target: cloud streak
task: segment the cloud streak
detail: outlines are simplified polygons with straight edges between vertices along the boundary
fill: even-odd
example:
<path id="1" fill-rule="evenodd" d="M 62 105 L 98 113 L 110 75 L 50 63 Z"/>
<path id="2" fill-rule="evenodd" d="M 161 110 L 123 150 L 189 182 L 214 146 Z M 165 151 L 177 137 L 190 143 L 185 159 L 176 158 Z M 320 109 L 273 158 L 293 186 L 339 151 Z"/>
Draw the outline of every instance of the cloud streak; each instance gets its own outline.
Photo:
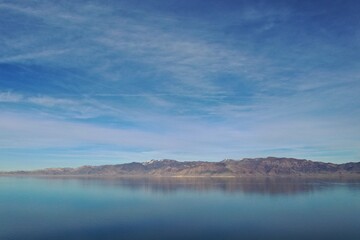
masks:
<path id="1" fill-rule="evenodd" d="M 10 92 L 0 92 L 0 103 L 14 103 L 22 101 L 23 97 L 22 95 Z"/>
<path id="2" fill-rule="evenodd" d="M 338 162 L 359 160 L 359 142 L 360 130 L 357 123 L 360 118 L 360 76 L 358 60 L 360 55 L 358 37 L 352 29 L 360 27 L 353 9 L 346 6 L 323 6 L 321 2 L 304 3 L 229 1 L 215 4 L 211 1 L 198 1 L 196 7 L 188 2 L 132 2 L 124 0 L 105 3 L 97 1 L 25 1 L 0 1 L 0 39 L 4 47 L 0 49 L 0 147 L 5 159 L 16 159 L 16 150 L 25 149 L 38 157 L 56 154 L 66 159 L 74 154 L 84 163 L 86 153 L 105 152 L 113 161 L 117 155 L 131 160 L 170 157 L 182 160 L 217 160 L 227 157 L 282 155 Z"/>

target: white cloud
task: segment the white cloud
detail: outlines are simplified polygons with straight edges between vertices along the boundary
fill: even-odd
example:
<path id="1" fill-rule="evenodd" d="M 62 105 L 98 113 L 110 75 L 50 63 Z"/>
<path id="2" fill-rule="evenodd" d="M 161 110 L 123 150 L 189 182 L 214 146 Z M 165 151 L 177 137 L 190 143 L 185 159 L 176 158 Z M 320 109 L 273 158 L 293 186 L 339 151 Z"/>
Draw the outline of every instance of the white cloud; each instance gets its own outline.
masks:
<path id="1" fill-rule="evenodd" d="M 32 103 L 38 105 L 49 107 L 58 106 L 62 107 L 75 106 L 79 104 L 79 102 L 72 100 L 69 99 L 55 98 L 47 96 L 43 96 L 39 97 L 31 97 L 27 98 L 27 102 Z"/>
<path id="2" fill-rule="evenodd" d="M 49 49 L 51 50 L 46 50 L 37 52 L 33 52 L 22 54 L 14 55 L 6 57 L 7 56 L 0 58 L 0 63 L 1 63 L 22 62 L 28 60 L 32 60 L 37 59 L 37 60 L 41 59 L 45 59 L 51 57 L 52 57 L 63 54 L 67 52 L 67 50 L 63 50 Z"/>
<path id="3" fill-rule="evenodd" d="M 22 95 L 16 93 L 10 92 L 0 92 L 0 103 L 16 103 L 22 101 L 23 97 Z"/>
<path id="4" fill-rule="evenodd" d="M 63 81 L 59 78 L 50 86 L 63 91 L 58 95 L 37 95 L 32 92 L 0 92 L 0 103 L 19 103 L 29 106 L 29 115 L 7 115 L 3 112 L 0 117 L 0 146 L 19 148 L 69 147 L 90 144 L 125 146 L 146 149 L 149 159 L 153 153 L 157 158 L 183 156 L 215 159 L 226 157 L 249 156 L 261 152 L 265 154 L 280 148 L 288 148 L 300 155 L 304 152 L 310 153 L 320 150 L 303 150 L 308 146 L 320 147 L 331 155 L 332 150 L 358 148 L 360 134 L 357 122 L 360 116 L 359 107 L 359 71 L 348 71 L 351 66 L 344 70 L 317 68 L 319 56 L 316 48 L 322 45 L 321 41 L 312 43 L 313 48 L 293 47 L 296 51 L 286 47 L 273 49 L 273 44 L 262 46 L 252 45 L 251 36 L 243 36 L 248 44 L 242 45 L 242 35 L 231 44 L 209 30 L 206 22 L 197 21 L 194 26 L 184 26 L 179 18 L 159 14 L 148 13 L 126 7 L 116 9 L 100 4 L 80 4 L 76 2 L 58 4 L 26 2 L 19 2 L 11 4 L 0 4 L 0 11 L 9 11 L 19 17 L 25 15 L 29 22 L 23 22 L 28 27 L 20 28 L 9 37 L 5 35 L 0 37 L 6 45 L 1 50 L 0 62 L 24 65 L 29 63 L 54 70 L 74 72 Z M 229 16 L 239 25 L 261 20 L 258 33 L 275 28 L 277 23 L 287 18 L 290 12 L 285 9 L 278 12 L 273 9 L 258 9 L 248 8 Z M 114 125 L 100 122 L 96 125 L 75 123 L 69 120 L 99 117 L 107 117 Z M 343 49 L 329 43 L 324 49 L 334 53 Z M 45 119 L 33 118 L 34 112 L 46 115 Z M 125 121 L 139 130 L 126 129 Z M 226 87 L 227 75 L 234 79 Z M 86 72 L 86 76 L 77 76 L 77 72 Z M 127 14 L 114 14 L 120 10 Z M 68 119 L 63 121 L 53 119 Z M 109 127 L 115 125 L 121 128 Z"/>
<path id="5" fill-rule="evenodd" d="M 263 123 L 249 123 L 245 130 L 233 125 L 213 124 L 205 123 L 198 120 L 172 117 L 173 118 L 158 118 L 158 125 L 161 125 L 161 130 L 157 129 L 147 130 L 127 128 L 104 127 L 96 125 L 38 118 L 26 115 L 10 114 L 4 113 L 0 119 L 0 147 L 7 149 L 11 148 L 18 149 L 33 149 L 56 148 L 54 149 L 94 146 L 101 146 L 104 150 L 110 147 L 114 153 L 142 155 L 144 159 L 172 157 L 181 160 L 199 159 L 204 160 L 218 160 L 226 157 L 237 158 L 260 155 L 271 155 L 277 149 L 288 149 L 287 154 L 298 157 L 308 157 L 312 154 L 319 154 L 320 149 L 324 154 L 321 159 L 340 162 L 353 159 L 346 157 L 339 159 L 330 155 L 335 151 L 348 151 L 360 148 L 359 136 L 353 126 L 344 127 L 344 123 L 332 120 L 327 123 L 312 120 L 286 121 Z M 145 122 L 148 116 L 143 116 Z M 337 131 L 341 127 L 341 134 Z M 336 134 L 336 138 L 332 137 Z"/>
<path id="6" fill-rule="evenodd" d="M 196 27 L 196 35 L 194 29 L 180 30 L 178 26 L 182 22 L 177 19 L 172 19 L 166 16 L 141 13 L 141 19 L 139 13 L 128 16 L 113 15 L 114 9 L 100 5 L 89 4 L 81 7 L 84 11 L 79 11 L 76 3 L 59 5 L 39 4 L 34 5 L 26 4 L 1 4 L 0 8 L 8 9 L 34 17 L 43 19 L 44 25 L 40 28 L 38 38 L 34 38 L 33 34 L 27 33 L 19 38 L 8 41 L 7 49 L 12 50 L 4 53 L 0 62 L 22 62 L 30 61 L 45 64 L 49 59 L 53 60 L 49 64 L 60 66 L 86 68 L 91 72 L 102 77 L 102 80 L 120 80 L 122 75 L 120 70 L 125 56 L 128 60 L 147 65 L 152 73 L 165 75 L 167 79 L 161 83 L 164 92 L 176 93 L 183 92 L 189 94 L 205 91 L 209 94 L 222 92 L 221 84 L 215 82 L 211 77 L 214 73 L 231 73 L 252 78 L 258 78 L 259 73 L 254 66 L 261 65 L 267 60 L 251 55 L 244 49 L 240 50 L 217 43 L 217 39 L 206 31 L 206 28 L 199 29 L 205 22 Z M 64 36 L 76 35 L 81 33 L 76 41 L 68 41 Z M 81 19 L 70 24 L 66 23 L 68 19 Z M 24 44 L 23 38 L 31 39 L 28 45 Z"/>

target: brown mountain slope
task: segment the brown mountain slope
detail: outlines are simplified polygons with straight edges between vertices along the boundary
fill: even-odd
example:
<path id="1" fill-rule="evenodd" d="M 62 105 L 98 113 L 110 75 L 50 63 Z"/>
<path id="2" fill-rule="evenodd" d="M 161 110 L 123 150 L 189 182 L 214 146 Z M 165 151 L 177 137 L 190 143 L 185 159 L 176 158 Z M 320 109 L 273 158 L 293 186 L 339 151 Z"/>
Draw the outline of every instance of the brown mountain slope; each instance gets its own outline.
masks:
<path id="1" fill-rule="evenodd" d="M 236 177 L 259 176 L 351 176 L 360 177 L 360 163 L 352 163 L 338 164 L 317 162 L 306 160 L 290 158 L 282 158 L 268 157 L 266 158 L 247 158 L 240 160 L 232 160 L 228 159 L 220 162 L 206 162 L 202 161 L 182 162 L 167 159 L 163 160 L 152 160 L 148 162 L 138 163 L 137 162 L 114 165 L 92 166 L 85 166 L 77 168 L 56 168 L 33 171 L 22 171 L 7 173 L 10 174 L 42 175 L 65 175 L 106 176 L 213 176 Z"/>

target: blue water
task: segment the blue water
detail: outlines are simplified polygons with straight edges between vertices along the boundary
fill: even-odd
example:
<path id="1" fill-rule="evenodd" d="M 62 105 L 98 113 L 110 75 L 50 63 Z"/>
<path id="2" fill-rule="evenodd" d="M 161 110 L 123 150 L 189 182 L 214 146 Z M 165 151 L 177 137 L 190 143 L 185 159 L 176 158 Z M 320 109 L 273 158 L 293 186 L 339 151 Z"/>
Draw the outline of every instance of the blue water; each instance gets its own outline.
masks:
<path id="1" fill-rule="evenodd" d="M 346 239 L 353 240 L 360 239 L 360 183 L 351 181 L 297 180 L 286 179 L 278 180 L 264 179 L 260 180 L 206 179 L 104 179 L 33 178 L 0 177 L 0 240 L 55 239 L 73 240 L 90 239 L 240 239 Z"/>

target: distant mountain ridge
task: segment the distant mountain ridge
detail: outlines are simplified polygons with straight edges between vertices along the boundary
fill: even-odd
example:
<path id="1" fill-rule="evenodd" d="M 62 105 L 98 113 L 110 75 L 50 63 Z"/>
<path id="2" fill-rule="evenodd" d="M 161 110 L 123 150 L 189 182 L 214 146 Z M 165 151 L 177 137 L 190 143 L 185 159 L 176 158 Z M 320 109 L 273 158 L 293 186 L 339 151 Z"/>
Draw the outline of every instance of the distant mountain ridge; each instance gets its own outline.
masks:
<path id="1" fill-rule="evenodd" d="M 339 164 L 319 162 L 301 159 L 289 158 L 284 158 L 268 157 L 266 158 L 246 158 L 239 160 L 228 159 L 218 162 L 195 161 L 183 162 L 168 159 L 160 160 L 153 160 L 146 162 L 136 162 L 112 165 L 92 166 L 84 166 L 77 168 L 51 168 L 33 171 L 20 171 L 8 172 L 5 174 L 16 175 L 54 175 L 75 176 L 79 175 L 84 176 L 157 176 L 180 177 L 210 177 L 214 176 L 225 177 L 240 177 L 263 176 L 351 176 L 360 177 L 360 162 L 356 163 L 349 163 Z"/>

